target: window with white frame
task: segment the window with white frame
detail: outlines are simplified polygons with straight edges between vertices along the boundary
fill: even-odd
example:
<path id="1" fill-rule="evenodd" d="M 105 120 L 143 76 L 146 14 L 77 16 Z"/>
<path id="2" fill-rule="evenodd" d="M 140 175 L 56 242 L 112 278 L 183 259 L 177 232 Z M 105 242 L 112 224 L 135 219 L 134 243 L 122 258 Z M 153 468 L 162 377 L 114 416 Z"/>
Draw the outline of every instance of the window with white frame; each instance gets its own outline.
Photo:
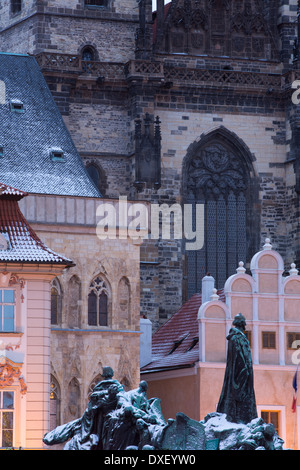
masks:
<path id="1" fill-rule="evenodd" d="M 14 401 L 15 401 L 14 396 L 14 391 L 9 391 L 1 390 L 0 393 L 0 447 L 4 448 L 8 448 L 13 447 L 14 429 L 14 406 L 15 408 Z"/>
<path id="2" fill-rule="evenodd" d="M 15 289 L 0 289 L 0 332 L 11 332 L 15 331 Z"/>

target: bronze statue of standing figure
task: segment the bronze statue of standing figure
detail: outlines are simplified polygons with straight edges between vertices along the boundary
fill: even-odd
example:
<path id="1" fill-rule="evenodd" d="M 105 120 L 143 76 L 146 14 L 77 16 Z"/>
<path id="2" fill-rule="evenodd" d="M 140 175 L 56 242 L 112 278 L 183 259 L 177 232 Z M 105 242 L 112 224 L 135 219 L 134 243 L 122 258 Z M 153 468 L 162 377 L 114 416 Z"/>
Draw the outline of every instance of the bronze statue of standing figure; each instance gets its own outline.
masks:
<path id="1" fill-rule="evenodd" d="M 253 370 L 250 346 L 249 342 L 245 334 L 246 320 L 240 312 L 234 319 L 231 328 L 227 337 L 228 343 L 227 360 L 223 386 L 216 412 L 225 413 L 228 421 L 247 424 L 253 419 L 257 417 L 257 413 L 253 379 Z"/>

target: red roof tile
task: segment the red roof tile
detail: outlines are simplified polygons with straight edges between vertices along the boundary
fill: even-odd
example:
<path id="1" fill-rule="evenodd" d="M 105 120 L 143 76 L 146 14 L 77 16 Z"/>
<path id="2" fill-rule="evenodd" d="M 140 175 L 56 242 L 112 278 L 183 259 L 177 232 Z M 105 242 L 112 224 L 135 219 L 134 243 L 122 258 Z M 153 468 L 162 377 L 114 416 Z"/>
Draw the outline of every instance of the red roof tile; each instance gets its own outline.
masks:
<path id="1" fill-rule="evenodd" d="M 201 294 L 194 294 L 167 322 L 154 333 L 152 340 L 152 362 L 141 368 L 141 373 L 147 373 L 156 371 L 182 368 L 191 366 L 199 361 L 199 344 L 194 340 L 199 338 L 198 321 L 197 319 L 198 311 L 201 305 Z M 224 290 L 218 291 L 219 299 L 224 301 Z"/>
<path id="2" fill-rule="evenodd" d="M 27 222 L 19 208 L 17 201 L 28 194 L 0 182 L 0 234 L 8 243 L 6 248 L 0 249 L 0 262 L 30 262 L 39 263 L 62 264 L 69 266 L 74 265 L 72 261 L 56 253 L 49 248 L 42 242 L 34 231 Z"/>

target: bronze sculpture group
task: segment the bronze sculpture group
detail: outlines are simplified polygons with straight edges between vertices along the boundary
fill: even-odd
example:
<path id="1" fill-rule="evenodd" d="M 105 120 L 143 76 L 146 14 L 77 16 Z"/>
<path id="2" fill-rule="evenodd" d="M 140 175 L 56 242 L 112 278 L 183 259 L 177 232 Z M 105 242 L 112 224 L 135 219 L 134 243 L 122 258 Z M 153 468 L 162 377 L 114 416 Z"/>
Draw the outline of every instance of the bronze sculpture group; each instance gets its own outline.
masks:
<path id="1" fill-rule="evenodd" d="M 114 373 L 111 367 L 104 367 L 101 381 L 94 388 L 87 407 L 82 417 L 56 428 L 45 435 L 43 440 L 46 445 L 65 443 L 64 450 L 127 450 L 131 449 L 142 450 L 150 449 L 163 450 L 193 450 L 215 448 L 223 448 L 245 450 L 265 449 L 270 450 L 282 450 L 283 441 L 276 432 L 274 426 L 257 417 L 253 380 L 253 368 L 249 343 L 245 333 L 246 322 L 243 314 L 238 314 L 234 319 L 232 326 L 227 337 L 228 343 L 227 361 L 223 386 L 216 412 L 206 416 L 204 420 L 199 422 L 191 419 L 182 413 L 177 413 L 176 419 L 170 419 L 166 422 L 161 411 L 159 398 L 148 399 L 146 394 L 148 386 L 143 380 L 137 389 L 125 392 L 123 385 L 113 378 Z M 220 424 L 226 417 L 226 437 L 231 431 L 232 437 L 227 444 L 220 442 L 224 430 Z M 209 429 L 219 427 L 216 436 L 211 436 Z M 236 423 L 234 429 L 230 431 L 230 423 Z"/>

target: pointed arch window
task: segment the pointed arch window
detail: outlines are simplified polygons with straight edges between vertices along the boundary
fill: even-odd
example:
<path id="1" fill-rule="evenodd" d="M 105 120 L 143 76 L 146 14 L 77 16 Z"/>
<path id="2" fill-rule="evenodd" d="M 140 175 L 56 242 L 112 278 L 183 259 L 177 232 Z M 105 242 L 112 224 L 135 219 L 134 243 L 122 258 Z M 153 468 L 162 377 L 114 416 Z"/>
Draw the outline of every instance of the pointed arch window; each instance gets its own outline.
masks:
<path id="1" fill-rule="evenodd" d="M 227 278 L 234 273 L 240 261 L 248 262 L 257 247 L 258 221 L 259 215 L 253 211 L 258 198 L 252 163 L 253 158 L 239 139 L 224 129 L 220 129 L 203 138 L 200 142 L 191 146 L 186 160 L 184 190 L 184 202 L 193 206 L 193 230 L 196 230 L 196 204 L 203 204 L 205 209 L 204 232 L 204 247 L 197 251 L 186 251 L 187 298 L 201 290 L 201 280 L 208 272 L 216 279 L 216 288 L 223 288 Z"/>
<path id="2" fill-rule="evenodd" d="M 87 164 L 86 169 L 90 177 L 96 186 L 100 191 L 101 195 L 104 196 L 106 192 L 107 186 L 107 180 L 106 175 L 102 167 L 97 163 L 92 162 Z"/>
<path id="3" fill-rule="evenodd" d="M 108 326 L 108 290 L 106 282 L 104 281 L 102 277 L 98 276 L 91 283 L 89 288 L 88 303 L 88 324 L 91 326 Z"/>
<path id="4" fill-rule="evenodd" d="M 56 427 L 61 424 L 60 421 L 60 410 L 61 394 L 59 385 L 57 381 L 53 375 L 51 375 L 50 392 L 50 429 L 54 429 Z"/>
<path id="5" fill-rule="evenodd" d="M 57 325 L 61 323 L 62 297 L 62 293 L 60 285 L 60 284 L 57 278 L 52 281 L 51 290 L 51 324 L 53 325 Z"/>

